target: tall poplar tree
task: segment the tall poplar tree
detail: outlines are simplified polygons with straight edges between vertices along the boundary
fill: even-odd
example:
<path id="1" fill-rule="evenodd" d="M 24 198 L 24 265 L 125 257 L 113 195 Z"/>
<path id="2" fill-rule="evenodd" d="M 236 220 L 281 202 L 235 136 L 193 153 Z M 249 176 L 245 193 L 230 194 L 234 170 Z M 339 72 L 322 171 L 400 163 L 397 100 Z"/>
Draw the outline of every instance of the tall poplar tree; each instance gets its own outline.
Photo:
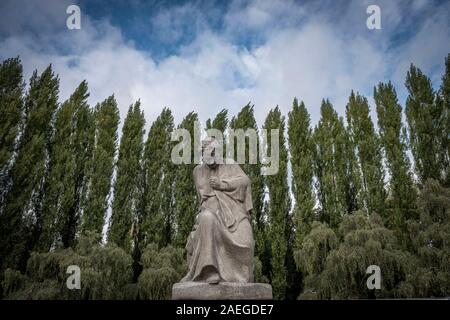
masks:
<path id="1" fill-rule="evenodd" d="M 12 186 L 6 197 L 6 204 L 0 218 L 0 254 L 2 262 L 1 270 L 7 266 L 15 266 L 24 270 L 29 251 L 36 239 L 36 227 L 42 223 L 39 214 L 43 191 L 44 180 L 49 156 L 49 148 L 52 132 L 52 122 L 57 106 L 59 87 L 59 79 L 53 72 L 52 67 L 48 66 L 39 77 L 36 70 L 30 80 L 30 87 L 25 102 L 25 122 L 23 132 L 17 147 L 17 156 L 11 171 Z"/>
<path id="2" fill-rule="evenodd" d="M 288 133 L 290 157 L 292 172 L 292 191 L 295 201 L 294 218 L 296 229 L 296 248 L 299 248 L 303 238 L 309 233 L 312 222 L 315 218 L 314 208 L 313 179 L 313 151 L 312 130 L 310 124 L 310 116 L 302 100 L 299 105 L 296 97 L 293 102 L 293 106 L 288 115 Z"/>
<path id="3" fill-rule="evenodd" d="M 82 194 L 86 185 L 86 174 L 91 148 L 93 141 L 92 137 L 93 117 L 92 112 L 86 101 L 89 95 L 87 83 L 83 81 L 71 96 L 61 107 L 56 114 L 55 131 L 52 141 L 49 166 L 50 166 L 48 177 L 46 181 L 42 209 L 42 231 L 39 239 L 38 250 L 48 251 L 55 240 L 61 240 L 66 248 L 73 245 L 81 213 Z"/>
<path id="4" fill-rule="evenodd" d="M 338 115 L 331 104 L 328 100 L 323 100 L 321 106 L 321 117 L 313 132 L 314 150 L 313 155 L 317 194 L 319 205 L 319 220 L 326 223 L 332 228 L 336 230 L 341 220 L 343 214 L 348 212 L 347 192 L 350 188 L 348 183 L 349 175 L 347 171 L 348 163 L 348 137 L 343 123 L 343 119 Z"/>
<path id="5" fill-rule="evenodd" d="M 293 210 L 293 224 L 295 228 L 294 239 L 291 245 L 288 247 L 286 265 L 288 273 L 288 288 L 286 298 L 296 299 L 299 293 L 302 282 L 300 277 L 304 277 L 299 271 L 298 252 L 301 246 L 302 241 L 310 232 L 312 222 L 316 219 L 314 208 L 315 201 L 313 190 L 313 153 L 312 130 L 310 124 L 310 116 L 303 102 L 299 104 L 297 98 L 294 98 L 292 109 L 288 115 L 288 126 L 287 131 L 288 135 L 290 159 L 292 176 L 291 179 L 291 188 L 295 203 Z"/>
<path id="6" fill-rule="evenodd" d="M 385 205 L 386 192 L 384 188 L 384 170 L 382 164 L 382 156 L 380 143 L 369 114 L 370 109 L 366 98 L 352 91 L 346 109 L 346 113 L 348 130 L 361 173 L 361 195 L 364 206 L 369 214 L 376 212 L 382 216 L 386 216 Z"/>
<path id="7" fill-rule="evenodd" d="M 450 138 L 448 134 L 450 131 L 450 53 L 446 56 L 445 65 L 445 72 L 442 78 L 442 82 L 440 87 L 438 103 L 441 103 L 440 110 L 441 108 L 441 125 L 443 129 L 440 134 L 441 138 L 440 157 L 442 163 L 443 169 L 443 185 L 448 188 L 450 185 Z"/>
<path id="8" fill-rule="evenodd" d="M 431 80 L 418 68 L 411 64 L 409 71 L 408 71 L 405 85 L 408 90 L 409 94 L 406 101 L 405 113 L 409 128 L 409 135 L 410 145 L 415 164 L 416 173 L 422 185 L 429 178 L 435 179 L 442 182 L 443 164 L 440 154 L 442 143 L 442 136 L 445 131 L 445 124 L 442 120 L 442 103 L 435 103 L 435 93 L 432 87 Z"/>
<path id="9" fill-rule="evenodd" d="M 407 234 L 406 225 L 406 220 L 414 218 L 416 193 L 410 173 L 410 163 L 407 154 L 406 129 L 402 123 L 402 109 L 398 101 L 396 91 L 392 83 L 380 83 L 374 89 L 374 97 L 377 112 L 380 140 L 383 147 L 390 176 L 389 191 L 390 195 L 389 199 L 389 213 L 386 217 L 386 221 L 387 226 L 395 228 L 397 235 L 400 239 Z"/>
<path id="10" fill-rule="evenodd" d="M 4 61 L 0 64 L 0 175 L 3 175 L 11 159 L 14 150 L 16 139 L 19 133 L 20 125 L 23 109 L 23 94 L 24 84 L 22 76 L 22 66 L 19 58 L 12 58 Z"/>
<path id="11" fill-rule="evenodd" d="M 140 241 L 142 249 L 152 242 L 162 247 L 171 243 L 174 235 L 174 189 L 175 167 L 171 160 L 171 151 L 173 143 L 171 140 L 171 135 L 174 129 L 174 119 L 172 113 L 169 108 L 164 108 L 156 120 L 152 123 L 145 146 L 143 165 L 143 193 L 139 219 L 140 223 L 139 232 Z"/>
<path id="12" fill-rule="evenodd" d="M 228 110 L 224 109 L 222 109 L 216 116 L 213 120 L 209 119 L 207 119 L 206 124 L 206 130 L 210 129 L 214 129 L 219 130 L 222 134 L 222 144 L 223 158 L 225 161 L 226 155 L 226 141 L 227 137 L 226 136 L 226 132 L 228 125 L 229 122 L 228 117 Z"/>
<path id="13" fill-rule="evenodd" d="M 104 224 L 107 211 L 113 173 L 114 167 L 114 159 L 116 154 L 118 134 L 119 116 L 119 111 L 114 96 L 110 96 L 101 103 L 96 105 L 94 113 L 94 137 L 95 137 L 91 160 L 88 163 L 88 174 L 87 191 L 83 205 L 82 226 L 82 233 L 89 231 L 94 232 L 101 235 Z"/>
<path id="14" fill-rule="evenodd" d="M 114 243 L 129 253 L 132 248 L 132 241 L 134 236 L 132 228 L 137 218 L 137 214 L 140 198 L 140 193 L 142 168 L 143 140 L 145 119 L 140 107 L 140 100 L 130 106 L 123 126 L 118 158 L 117 165 L 116 177 L 113 189 L 114 195 L 111 218 L 108 233 L 108 241 Z"/>
<path id="15" fill-rule="evenodd" d="M 4 198 L 10 186 L 10 180 L 9 171 L 18 136 L 19 134 L 21 121 L 23 113 L 23 98 L 24 84 L 22 76 L 22 66 L 19 58 L 12 58 L 4 61 L 0 64 L 0 214 L 4 202 Z"/>
<path id="16" fill-rule="evenodd" d="M 266 220 L 263 209 L 264 203 L 264 180 L 261 171 L 261 161 L 259 161 L 255 164 L 250 164 L 249 161 L 250 157 L 249 152 L 250 151 L 248 138 L 246 138 L 245 147 L 245 163 L 240 166 L 248 176 L 251 182 L 253 206 L 251 221 L 252 222 L 255 240 L 255 254 L 262 263 L 262 271 L 264 275 L 268 275 L 270 268 L 270 263 L 269 258 L 270 248 L 268 244 L 266 230 L 265 231 Z M 230 128 L 234 130 L 240 129 L 244 130 L 251 129 L 257 131 L 257 152 L 259 157 L 259 150 L 261 147 L 261 142 L 259 136 L 258 128 L 254 114 L 254 106 L 249 103 L 241 109 L 239 113 L 231 119 Z"/>
<path id="17" fill-rule="evenodd" d="M 292 225 L 290 211 L 291 204 L 288 184 L 287 169 L 288 155 L 285 138 L 285 120 L 278 107 L 269 111 L 265 120 L 263 129 L 268 130 L 267 140 L 266 142 L 267 150 L 271 150 L 271 143 L 279 143 L 279 169 L 277 174 L 266 176 L 266 183 L 269 195 L 268 208 L 269 234 L 269 238 L 271 242 L 271 281 L 274 292 L 274 297 L 278 299 L 284 298 L 286 293 L 287 283 L 287 278 L 286 259 L 288 246 L 292 246 Z M 270 133 L 271 129 L 279 129 L 279 141 L 272 141 Z"/>
<path id="18" fill-rule="evenodd" d="M 218 130 L 222 132 L 222 134 L 224 134 L 228 126 L 228 112 L 226 109 L 222 109 L 216 116 L 213 120 L 209 119 L 207 120 L 206 124 L 206 128 L 209 129 L 213 128 Z"/>
<path id="19" fill-rule="evenodd" d="M 195 145 L 194 142 L 195 139 L 200 140 L 199 129 L 195 130 L 194 129 L 198 124 L 198 115 L 194 112 L 189 112 L 178 126 L 179 129 L 185 129 L 189 132 L 191 139 L 191 147 L 190 164 L 180 164 L 176 165 L 175 186 L 174 190 L 175 202 L 175 215 L 176 227 L 175 244 L 180 247 L 184 247 L 188 236 L 192 229 L 197 211 L 198 210 L 197 205 L 198 202 L 196 190 L 193 179 L 193 170 L 196 165 L 193 160 L 194 160 Z"/>

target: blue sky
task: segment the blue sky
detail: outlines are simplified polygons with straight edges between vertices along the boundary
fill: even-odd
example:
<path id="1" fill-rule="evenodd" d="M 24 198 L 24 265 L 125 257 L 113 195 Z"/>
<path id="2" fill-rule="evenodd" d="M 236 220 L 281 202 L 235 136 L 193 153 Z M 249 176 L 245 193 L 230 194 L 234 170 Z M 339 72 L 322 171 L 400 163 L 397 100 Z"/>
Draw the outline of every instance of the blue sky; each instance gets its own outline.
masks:
<path id="1" fill-rule="evenodd" d="M 329 98 L 340 114 L 344 115 L 345 105 L 351 90 L 359 91 L 368 97 L 373 109 L 372 92 L 378 82 L 391 80 L 395 85 L 402 105 L 406 97 L 404 82 L 409 63 L 417 64 L 430 78 L 437 89 L 444 69 L 444 58 L 450 51 L 450 1 L 405 0 L 367 1 L 362 0 L 286 1 L 267 0 L 253 1 L 188 1 L 48 0 L 39 1 L 25 0 L 1 0 L 0 5 L 0 59 L 19 55 L 22 59 L 26 79 L 36 67 L 40 71 L 51 62 L 61 79 L 60 100 L 66 99 L 82 79 L 88 80 L 91 93 L 89 101 L 92 105 L 115 93 L 123 116 L 131 103 L 140 98 L 145 113 L 148 127 L 164 106 L 170 106 L 178 122 L 191 110 L 197 111 L 203 121 L 213 116 L 225 106 L 233 116 L 249 101 L 255 104 L 257 120 L 261 124 L 269 109 L 278 105 L 286 115 L 294 97 L 305 101 L 315 124 L 318 119 L 321 98 Z M 81 9 L 82 30 L 67 30 L 66 25 L 66 7 L 71 4 L 78 4 Z M 381 30 L 369 30 L 366 26 L 366 7 L 372 3 L 381 8 Z"/>

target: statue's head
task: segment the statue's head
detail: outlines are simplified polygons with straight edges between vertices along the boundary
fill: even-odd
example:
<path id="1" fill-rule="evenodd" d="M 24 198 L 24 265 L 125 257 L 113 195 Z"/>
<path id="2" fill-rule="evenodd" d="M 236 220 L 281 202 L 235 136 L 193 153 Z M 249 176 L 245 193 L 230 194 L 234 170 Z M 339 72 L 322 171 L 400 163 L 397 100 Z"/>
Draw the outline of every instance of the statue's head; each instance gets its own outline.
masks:
<path id="1" fill-rule="evenodd" d="M 215 168 L 220 161 L 218 161 L 218 158 L 216 154 L 217 150 L 221 150 L 221 147 L 214 137 L 207 137 L 206 139 L 202 140 L 202 149 L 203 161 L 211 168 Z"/>

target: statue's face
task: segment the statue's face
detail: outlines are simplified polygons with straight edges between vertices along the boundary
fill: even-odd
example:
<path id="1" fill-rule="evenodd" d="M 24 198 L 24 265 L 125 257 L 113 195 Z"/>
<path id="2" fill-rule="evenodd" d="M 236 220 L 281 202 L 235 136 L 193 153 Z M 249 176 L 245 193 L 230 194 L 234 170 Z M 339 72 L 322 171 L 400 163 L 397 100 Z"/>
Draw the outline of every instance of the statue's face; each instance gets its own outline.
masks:
<path id="1" fill-rule="evenodd" d="M 207 164 L 209 168 L 213 169 L 217 167 L 217 163 L 215 155 L 215 149 L 213 148 L 208 148 L 208 147 L 204 149 L 203 154 L 203 161 Z"/>

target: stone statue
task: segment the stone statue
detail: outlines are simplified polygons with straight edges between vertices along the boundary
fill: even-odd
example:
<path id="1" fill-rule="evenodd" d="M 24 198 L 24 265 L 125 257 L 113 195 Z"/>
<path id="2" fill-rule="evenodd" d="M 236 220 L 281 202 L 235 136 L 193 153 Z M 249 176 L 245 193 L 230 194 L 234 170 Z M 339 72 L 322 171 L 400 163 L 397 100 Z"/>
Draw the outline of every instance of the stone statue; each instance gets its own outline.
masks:
<path id="1" fill-rule="evenodd" d="M 272 289 L 269 284 L 253 283 L 254 255 L 254 241 L 250 219 L 250 212 L 252 208 L 252 201 L 250 181 L 239 165 L 228 160 L 224 163 L 221 157 L 216 157 L 215 152 L 221 149 L 219 144 L 211 137 L 202 142 L 203 163 L 195 168 L 193 173 L 195 185 L 198 193 L 200 208 L 186 245 L 189 271 L 180 282 L 173 285 L 172 290 L 172 300 L 188 300 L 192 299 L 209 300 L 260 299 L 264 300 L 272 299 Z"/>
<path id="2" fill-rule="evenodd" d="M 253 281 L 254 241 L 250 219 L 250 212 L 252 208 L 252 201 L 250 180 L 239 165 L 228 160 L 226 164 L 215 156 L 215 152 L 220 146 L 212 137 L 202 141 L 203 164 L 197 166 L 194 170 L 193 176 L 199 199 L 200 207 L 194 226 L 186 245 L 189 270 L 187 274 L 181 281 L 205 282 L 211 284 L 216 284 L 220 282 L 230 282 L 247 283 Z"/>

